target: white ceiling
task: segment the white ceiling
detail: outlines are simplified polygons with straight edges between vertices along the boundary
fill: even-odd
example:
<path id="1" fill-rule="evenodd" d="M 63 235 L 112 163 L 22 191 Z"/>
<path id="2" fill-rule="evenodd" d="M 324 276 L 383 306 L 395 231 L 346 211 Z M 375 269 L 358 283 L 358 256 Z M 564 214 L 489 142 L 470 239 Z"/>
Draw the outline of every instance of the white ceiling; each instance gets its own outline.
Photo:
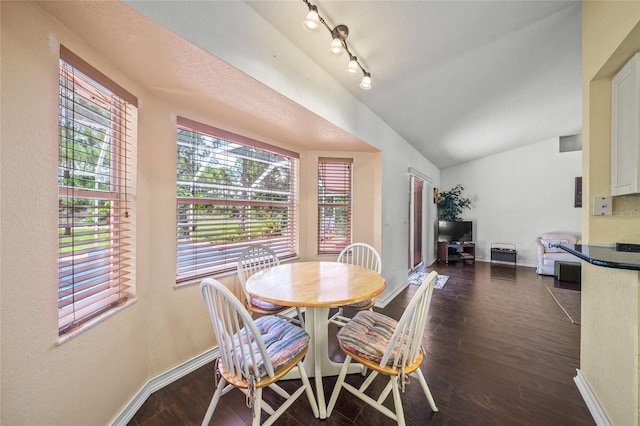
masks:
<path id="1" fill-rule="evenodd" d="M 307 8 L 302 0 L 280 1 L 260 0 L 246 3 L 437 166 L 441 169 L 506 150 L 552 138 L 581 132 L 581 2 L 577 1 L 325 1 L 315 4 L 329 25 L 346 24 L 351 32 L 346 42 L 372 76 L 373 88 L 365 92 L 358 87 L 359 79 L 345 74 L 346 57 L 336 58 L 328 53 L 329 33 L 308 34 L 301 27 Z M 353 150 L 373 148 L 283 96 L 121 3 L 112 1 L 101 2 L 40 1 L 39 5 L 154 96 L 209 112 L 231 127 L 225 130 L 242 132 L 245 136 L 262 135 L 290 144 L 322 144 L 324 148 Z M 230 2 L 188 2 L 189 6 L 224 13 Z M 169 7 L 169 2 L 139 2 L 140 7 L 155 8 Z M 238 92 L 251 93 L 251 101 L 237 99 Z M 211 79 L 212 74 L 226 77 Z"/>
<path id="2" fill-rule="evenodd" d="M 343 72 L 347 61 L 346 54 L 338 59 L 327 52 L 332 36 L 324 29 L 316 34 L 307 33 L 301 26 L 308 7 L 301 1 L 262 1 L 246 1 L 251 7 L 345 87 L 437 166 L 444 168 L 513 148 L 555 137 L 580 133 L 582 128 L 581 63 L 581 1 L 311 1 L 330 27 L 343 23 L 349 27 L 348 47 L 372 75 L 373 88 L 365 92 L 358 87 L 360 76 L 352 77 Z"/>

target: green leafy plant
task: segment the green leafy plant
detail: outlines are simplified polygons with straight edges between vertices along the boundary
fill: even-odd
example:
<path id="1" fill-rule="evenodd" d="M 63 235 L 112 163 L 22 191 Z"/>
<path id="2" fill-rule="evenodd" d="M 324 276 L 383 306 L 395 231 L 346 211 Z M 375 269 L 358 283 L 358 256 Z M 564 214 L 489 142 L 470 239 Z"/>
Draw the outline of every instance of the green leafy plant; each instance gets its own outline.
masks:
<path id="1" fill-rule="evenodd" d="M 471 199 L 462 196 L 462 192 L 464 188 L 461 184 L 457 184 L 455 187 L 448 191 L 440 192 L 439 194 L 438 203 L 439 219 L 449 221 L 463 221 L 461 215 L 464 210 L 470 208 L 471 204 Z"/>

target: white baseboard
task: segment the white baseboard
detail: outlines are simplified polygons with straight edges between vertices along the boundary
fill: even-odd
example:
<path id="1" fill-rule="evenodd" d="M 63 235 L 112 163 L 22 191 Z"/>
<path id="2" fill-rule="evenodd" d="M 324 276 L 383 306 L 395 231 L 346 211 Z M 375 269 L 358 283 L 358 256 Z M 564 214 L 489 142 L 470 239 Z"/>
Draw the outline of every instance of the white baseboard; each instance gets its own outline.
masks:
<path id="1" fill-rule="evenodd" d="M 126 425 L 145 402 L 152 393 L 214 360 L 219 356 L 219 350 L 217 346 L 147 381 L 143 386 L 130 400 L 110 424 L 114 426 Z"/>
<path id="2" fill-rule="evenodd" d="M 594 420 L 598 426 L 612 426 L 602 407 L 599 403 L 596 397 L 580 369 L 576 369 L 577 373 L 574 379 L 579 391 L 589 410 Z"/>

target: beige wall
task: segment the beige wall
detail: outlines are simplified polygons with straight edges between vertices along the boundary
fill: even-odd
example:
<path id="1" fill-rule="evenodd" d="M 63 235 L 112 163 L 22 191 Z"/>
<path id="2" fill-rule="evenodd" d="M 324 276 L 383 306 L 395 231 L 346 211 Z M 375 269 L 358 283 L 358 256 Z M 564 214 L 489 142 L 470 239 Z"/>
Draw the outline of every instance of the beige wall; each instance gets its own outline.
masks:
<path id="1" fill-rule="evenodd" d="M 614 197 L 612 217 L 591 216 L 593 197 L 610 195 L 611 78 L 634 53 L 640 50 L 640 1 L 584 1 L 583 9 L 583 199 L 587 208 L 583 208 L 583 241 L 593 244 L 620 242 L 640 242 L 640 195 Z M 611 423 L 615 425 L 637 425 L 639 421 L 638 343 L 639 295 L 640 274 L 636 271 L 619 270 L 586 265 L 583 261 L 582 289 L 581 370 Z"/>
<path id="2" fill-rule="evenodd" d="M 167 104 L 151 96 L 44 12 L 31 2 L 0 2 L 1 24 L 1 137 L 0 166 L 1 187 L 0 222 L 1 346 L 1 396 L 0 425 L 95 425 L 108 423 L 149 379 L 210 349 L 215 343 L 197 286 L 175 287 L 175 116 L 182 115 L 224 128 L 224 123 L 215 121 L 215 114 Z M 62 344 L 57 345 L 57 164 L 58 43 L 62 43 L 140 98 L 139 107 L 135 255 L 136 270 L 134 283 L 138 302 Z M 380 196 L 379 153 L 339 153 L 355 157 L 354 184 L 358 195 L 354 202 L 354 212 L 359 219 L 354 229 L 354 238 L 380 246 Z M 318 156 L 338 153 L 301 153 L 301 201 L 301 258 L 315 257 L 315 164 Z M 236 276 L 221 279 L 240 294 Z"/>

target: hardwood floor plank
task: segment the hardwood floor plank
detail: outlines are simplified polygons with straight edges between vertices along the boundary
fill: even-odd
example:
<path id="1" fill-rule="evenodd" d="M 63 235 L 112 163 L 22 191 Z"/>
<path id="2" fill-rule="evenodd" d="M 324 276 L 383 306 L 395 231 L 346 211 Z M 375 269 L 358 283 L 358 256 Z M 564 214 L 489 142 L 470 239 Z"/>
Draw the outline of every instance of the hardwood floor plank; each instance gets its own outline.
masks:
<path id="1" fill-rule="evenodd" d="M 580 326 L 571 323 L 544 287 L 554 285 L 553 277 L 537 276 L 533 268 L 506 266 L 478 262 L 474 265 L 457 263 L 432 265 L 429 269 L 451 277 L 442 290 L 435 289 L 423 342 L 426 355 L 421 367 L 440 412 L 432 413 L 417 381 L 413 380 L 402 396 L 407 425 L 595 425 L 573 381 L 579 362 Z M 129 424 L 135 426 L 199 424 L 214 390 L 213 365 L 209 364 L 151 395 Z M 330 419 L 322 420 L 314 418 L 303 394 L 275 424 L 300 426 L 367 425 L 395 425 L 394 421 L 377 412 L 343 389 Z M 233 391 L 223 397 L 213 416 L 212 425 L 250 425 L 251 414 L 241 393 Z M 410 284 L 384 309 L 374 309 L 396 319 L 400 317 L 418 287 Z M 336 381 L 335 377 L 323 378 L 325 396 L 328 401 Z M 344 356 L 333 339 L 330 343 L 330 354 L 334 360 L 343 360 Z M 387 381 L 379 377 L 372 386 L 374 392 L 381 389 Z M 265 399 L 276 404 L 280 397 L 265 390 Z M 362 375 L 347 376 L 348 383 L 357 384 L 363 381 Z M 338 329 L 332 325 L 328 335 L 334 336 Z M 384 405 L 391 406 L 393 401 L 389 398 Z"/>

